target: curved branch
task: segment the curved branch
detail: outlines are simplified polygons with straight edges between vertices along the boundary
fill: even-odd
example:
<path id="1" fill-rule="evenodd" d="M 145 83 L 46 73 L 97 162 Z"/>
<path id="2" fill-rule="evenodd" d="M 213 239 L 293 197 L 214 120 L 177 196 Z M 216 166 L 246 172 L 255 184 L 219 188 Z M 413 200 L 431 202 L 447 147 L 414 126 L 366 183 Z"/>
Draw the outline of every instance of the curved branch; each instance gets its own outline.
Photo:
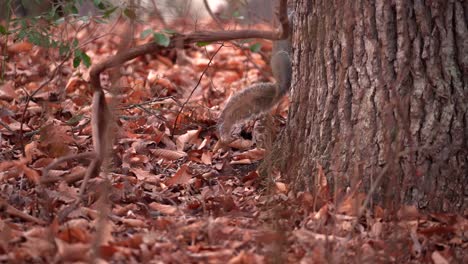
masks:
<path id="1" fill-rule="evenodd" d="M 274 40 L 287 39 L 290 30 L 287 12 L 287 0 L 281 0 L 278 14 L 281 25 L 279 29 L 274 31 L 256 30 L 217 31 L 200 31 L 182 35 L 178 34 L 171 37 L 170 43 L 167 47 L 161 46 L 154 42 L 152 42 L 135 47 L 123 53 L 117 54 L 104 61 L 93 66 L 90 71 L 90 81 L 94 90 L 102 90 L 99 77 L 100 73 L 109 68 L 117 66 L 127 61 L 142 55 L 159 51 L 165 49 L 172 49 L 179 43 L 183 43 L 183 46 L 197 42 L 205 42 L 228 41 L 238 39 L 260 38 Z"/>

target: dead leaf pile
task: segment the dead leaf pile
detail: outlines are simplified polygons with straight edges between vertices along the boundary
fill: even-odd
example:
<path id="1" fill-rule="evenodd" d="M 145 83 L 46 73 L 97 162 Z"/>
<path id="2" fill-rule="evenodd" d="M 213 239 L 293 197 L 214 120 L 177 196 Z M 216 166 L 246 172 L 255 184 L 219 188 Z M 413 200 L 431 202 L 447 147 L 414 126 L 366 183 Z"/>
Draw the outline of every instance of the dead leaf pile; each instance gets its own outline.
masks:
<path id="1" fill-rule="evenodd" d="M 102 263 L 252 263 L 351 263 L 405 262 L 416 263 L 467 263 L 468 219 L 459 215 L 422 214 L 416 208 L 405 207 L 392 217 L 390 212 L 377 206 L 371 210 L 363 210 L 366 194 L 350 193 L 338 201 L 328 195 L 330 190 L 323 171 L 319 175 L 318 193 L 294 193 L 279 172 L 267 179 L 257 173 L 256 167 L 266 154 L 248 136 L 231 143 L 229 150 L 217 148 L 216 125 L 220 110 L 231 94 L 254 82 L 272 80 L 266 61 L 271 44 L 262 40 L 262 54 L 227 43 L 214 55 L 220 44 L 188 48 L 185 53 L 190 63 L 176 64 L 178 53 L 166 51 L 137 58 L 107 72 L 102 78 L 115 120 L 111 137 L 115 138 L 103 173 L 90 181 L 83 202 L 77 206 L 79 185 L 89 163 L 86 158 L 71 159 L 61 163 L 43 175 L 43 169 L 59 158 L 92 151 L 90 115 L 91 94 L 88 69 L 82 65 L 76 68 L 56 51 L 43 49 L 26 42 L 14 43 L 12 37 L 6 44 L 9 55 L 0 85 L 0 261 L 19 263 L 89 262 L 97 259 Z M 95 31 L 88 30 L 76 34 L 81 43 L 91 39 L 84 48 L 95 64 L 117 50 L 125 29 L 121 24 L 97 32 L 115 32 L 98 38 Z M 282 104 L 277 111 L 284 119 L 287 115 L 287 105 Z M 137 29 L 136 36 L 151 24 Z M 110 183 L 109 191 L 103 187 L 108 179 Z M 245 131 L 252 131 L 250 123 Z"/>

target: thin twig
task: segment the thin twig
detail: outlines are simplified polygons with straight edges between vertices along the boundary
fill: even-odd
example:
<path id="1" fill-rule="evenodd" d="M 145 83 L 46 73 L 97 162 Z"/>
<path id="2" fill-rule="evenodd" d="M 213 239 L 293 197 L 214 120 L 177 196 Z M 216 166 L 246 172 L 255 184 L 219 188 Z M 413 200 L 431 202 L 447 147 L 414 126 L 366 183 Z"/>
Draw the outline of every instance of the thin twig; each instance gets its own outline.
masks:
<path id="1" fill-rule="evenodd" d="M 225 44 L 221 44 L 210 59 L 208 64 L 203 71 L 199 78 L 197 83 L 193 89 L 192 90 L 190 94 L 182 105 L 176 116 L 172 130 L 173 132 L 172 134 L 174 135 L 176 129 L 177 123 L 179 116 L 190 99 L 194 92 L 198 87 L 200 84 L 203 77 L 206 73 L 212 63 L 212 62 L 214 58 L 218 53 L 224 45 Z"/>
<path id="2" fill-rule="evenodd" d="M 37 224 L 44 225 L 47 223 L 46 222 L 40 219 L 25 213 L 8 204 L 7 201 L 2 198 L 0 198 L 0 208 L 6 212 L 7 214 L 18 217 L 24 220 L 36 223 Z"/>

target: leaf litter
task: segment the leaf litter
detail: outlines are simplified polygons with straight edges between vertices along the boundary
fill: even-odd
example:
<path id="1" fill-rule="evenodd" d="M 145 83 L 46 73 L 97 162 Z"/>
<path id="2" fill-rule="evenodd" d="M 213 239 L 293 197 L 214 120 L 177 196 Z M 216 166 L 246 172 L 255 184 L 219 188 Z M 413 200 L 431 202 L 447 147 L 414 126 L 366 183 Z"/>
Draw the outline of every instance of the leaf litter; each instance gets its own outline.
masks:
<path id="1" fill-rule="evenodd" d="M 92 150 L 90 115 L 91 94 L 88 69 L 81 65 L 74 69 L 70 61 L 58 66 L 59 55 L 24 42 L 14 43 L 10 40 L 6 46 L 9 57 L 6 63 L 5 80 L 0 86 L 0 181 L 0 261 L 18 263 L 88 262 L 96 258 L 103 263 L 341 263 L 394 263 L 468 263 L 468 219 L 463 215 L 421 213 L 416 207 L 404 206 L 391 218 L 387 209 L 379 207 L 361 210 L 366 194 L 351 192 L 338 201 L 329 195 L 329 186 L 322 169 L 317 173 L 318 192 L 314 194 L 308 192 L 294 193 L 279 172 L 268 178 L 259 175 L 255 168 L 265 155 L 265 149 L 257 148 L 253 138 L 240 138 L 230 143 L 228 150 L 217 146 L 216 124 L 220 111 L 229 96 L 249 84 L 272 78 L 264 55 L 228 46 L 223 47 L 207 69 L 211 57 L 220 44 L 189 48 L 186 53 L 191 63 L 177 65 L 174 53 L 149 54 L 122 64 L 117 78 L 111 70 L 101 78 L 108 91 L 107 98 L 113 105 L 115 139 L 105 172 L 90 182 L 84 203 L 77 206 L 79 182 L 87 165 L 86 161 L 69 160 L 50 170 L 46 180 L 41 171 L 57 158 Z M 117 35 L 94 39 L 85 49 L 95 63 L 117 50 L 119 41 Z M 61 67 L 59 78 L 55 78 L 38 93 L 25 111 L 26 98 L 47 79 L 55 67 Z M 103 179 L 110 179 L 111 187 L 106 196 L 110 206 L 107 212 L 101 196 Z M 283 119 L 287 117 L 287 104 L 281 104 L 276 111 Z M 267 55 L 271 49 L 271 43 L 262 41 L 260 50 Z M 189 99 L 200 75 L 206 69 L 206 75 Z M 188 99 L 187 103 L 176 121 L 181 105 Z M 21 131 L 24 143 L 19 137 Z"/>

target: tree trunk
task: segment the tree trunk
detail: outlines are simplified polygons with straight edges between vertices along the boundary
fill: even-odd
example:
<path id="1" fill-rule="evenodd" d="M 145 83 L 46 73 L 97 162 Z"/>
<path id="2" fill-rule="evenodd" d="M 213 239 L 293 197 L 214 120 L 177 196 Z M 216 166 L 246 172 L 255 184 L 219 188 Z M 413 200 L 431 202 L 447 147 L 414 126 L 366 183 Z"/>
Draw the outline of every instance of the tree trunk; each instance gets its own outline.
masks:
<path id="1" fill-rule="evenodd" d="M 413 204 L 430 211 L 448 211 L 465 213 L 468 194 L 468 116 L 467 112 L 468 96 L 468 3 L 462 0 L 393 0 L 352 0 L 344 1 L 297 0 L 295 4 L 294 53 L 294 80 L 291 94 L 292 100 L 288 124 L 279 141 L 280 167 L 298 188 L 313 191 L 319 166 L 323 168 L 329 182 L 333 183 L 335 195 L 341 196 L 347 188 L 370 191 L 375 184 L 372 194 L 373 201 L 383 202 L 388 205 Z"/>

